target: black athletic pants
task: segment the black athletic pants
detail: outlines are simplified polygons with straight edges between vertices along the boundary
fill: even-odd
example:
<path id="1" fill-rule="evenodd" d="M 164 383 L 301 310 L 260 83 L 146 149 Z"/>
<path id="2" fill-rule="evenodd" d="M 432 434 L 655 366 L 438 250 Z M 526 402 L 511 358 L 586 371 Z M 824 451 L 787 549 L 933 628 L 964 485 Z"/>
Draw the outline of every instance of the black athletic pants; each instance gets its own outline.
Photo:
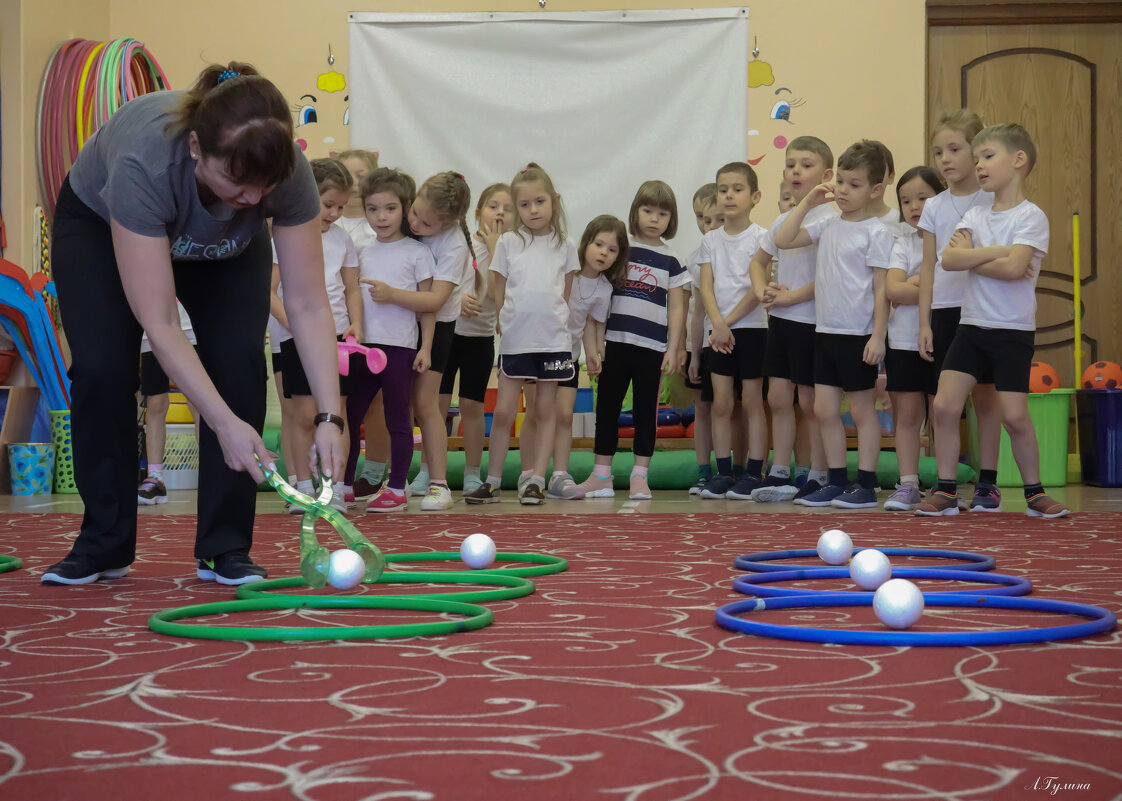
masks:
<path id="1" fill-rule="evenodd" d="M 67 178 L 60 193 L 53 225 L 52 263 L 62 322 L 73 357 L 69 373 L 72 384 L 71 429 L 76 482 L 85 508 L 81 530 L 72 551 L 101 569 L 125 566 L 135 559 L 137 520 L 136 392 L 141 328 L 127 303 L 115 257 L 109 226 L 75 195 Z M 212 382 L 233 413 L 260 432 L 264 424 L 266 370 L 263 344 L 268 313 L 272 257 L 269 235 L 264 226 L 242 253 L 230 259 L 211 261 L 172 261 L 177 296 L 190 316 L 197 339 L 197 353 Z M 230 551 L 251 548 L 257 488 L 248 474 L 227 468 L 217 437 L 204 420 L 200 422 L 200 462 L 195 556 L 208 559 Z"/>
<path id="2" fill-rule="evenodd" d="M 633 452 L 635 456 L 651 457 L 654 451 L 657 429 L 657 416 L 663 353 L 639 346 L 607 340 L 597 392 L 594 455 L 604 456 L 614 455 L 618 447 L 619 417 L 628 386 L 633 383 L 632 401 L 634 424 Z"/>

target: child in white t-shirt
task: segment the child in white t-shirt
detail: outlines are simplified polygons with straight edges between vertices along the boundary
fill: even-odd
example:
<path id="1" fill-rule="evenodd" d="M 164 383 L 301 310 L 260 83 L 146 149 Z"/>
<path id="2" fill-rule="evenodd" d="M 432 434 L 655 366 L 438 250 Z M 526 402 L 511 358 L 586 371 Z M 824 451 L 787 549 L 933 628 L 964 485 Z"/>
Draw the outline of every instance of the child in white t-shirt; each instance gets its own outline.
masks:
<path id="1" fill-rule="evenodd" d="M 933 366 L 927 393 L 933 401 L 946 355 L 957 331 L 968 273 L 943 269 L 942 255 L 957 226 L 969 209 L 978 206 L 990 208 L 994 196 L 980 187 L 976 176 L 970 142 L 984 127 L 981 118 L 968 108 L 941 115 L 934 128 L 932 142 L 934 161 L 948 188 L 925 205 L 919 227 L 924 243 L 924 260 L 920 272 L 919 311 L 919 353 Z M 981 469 L 969 507 L 973 511 L 1001 512 L 1001 493 L 996 483 L 1001 433 L 1001 413 L 996 390 L 991 382 L 977 384 L 971 394 L 977 420 Z"/>
<path id="2" fill-rule="evenodd" d="M 375 239 L 375 234 L 366 218 L 360 195 L 356 190 L 351 196 L 336 224 L 344 229 L 351 237 L 357 252 Z M 378 152 L 361 149 L 351 149 L 339 153 L 335 158 L 346 167 L 353 177 L 356 189 L 367 174 L 378 168 Z"/>
<path id="3" fill-rule="evenodd" d="M 434 313 L 417 314 L 409 305 L 417 305 L 415 296 L 431 290 L 434 257 L 428 248 L 408 236 L 407 210 L 414 199 L 415 184 L 410 176 L 390 168 L 378 168 L 364 177 L 360 190 L 368 220 L 377 237 L 362 250 L 357 278 L 368 290 L 362 293 L 361 325 L 356 330 L 356 338 L 369 347 L 378 347 L 386 354 L 386 367 L 379 373 L 370 372 L 365 355 L 353 354 L 350 360 L 351 389 L 346 405 L 351 445 L 345 476 L 349 484 L 353 481 L 357 467 L 359 426 L 375 396 L 381 393 L 391 445 L 390 472 L 386 484 L 367 502 L 367 511 L 385 513 L 407 508 L 406 483 L 413 452 L 413 440 L 410 395 L 415 374 L 428 371 L 435 324 Z"/>
<path id="4" fill-rule="evenodd" d="M 900 477 L 896 490 L 883 504 L 886 511 L 912 511 L 923 500 L 919 487 L 918 464 L 921 431 L 926 417 L 926 395 L 934 365 L 922 358 L 918 351 L 919 316 L 918 312 L 919 274 L 923 258 L 923 241 L 917 228 L 926 204 L 943 189 L 938 174 L 931 167 L 919 166 L 905 172 L 896 187 L 901 220 L 913 233 L 896 238 L 890 257 L 886 280 L 886 295 L 893 305 L 888 328 L 888 348 L 885 358 L 887 385 L 895 415 L 895 438 Z"/>
<path id="5" fill-rule="evenodd" d="M 464 289 L 461 298 L 461 314 L 456 323 L 448 360 L 440 386 L 440 406 L 442 415 L 447 415 L 458 376 L 459 417 L 462 425 L 465 458 L 463 493 L 468 495 L 483 483 L 480 473 L 485 434 L 484 401 L 495 359 L 495 338 L 498 313 L 490 293 L 489 266 L 499 238 L 513 223 L 513 203 L 508 184 L 496 183 L 485 188 L 479 197 L 475 213 L 477 230 L 471 242 L 476 262 L 474 281 Z"/>
<path id="6" fill-rule="evenodd" d="M 701 498 L 747 500 L 762 481 L 762 464 L 767 455 L 767 421 L 762 397 L 763 361 L 767 337 L 767 313 L 752 288 L 749 265 L 766 230 L 750 220 L 751 211 L 760 199 L 757 176 L 751 166 L 743 162 L 734 162 L 719 168 L 716 178 L 718 200 L 725 214 L 725 225 L 706 234 L 699 253 L 701 280 L 700 292 L 705 306 L 709 336 L 705 355 L 713 386 L 712 429 L 718 472 L 700 493 Z M 745 471 L 737 480 L 732 473 L 732 418 L 734 407 L 734 388 L 740 387 L 749 444 Z"/>
<path id="7" fill-rule="evenodd" d="M 815 343 L 815 417 L 818 421 L 828 464 L 828 485 L 796 501 L 802 505 L 847 508 L 876 507 L 876 468 L 880 453 L 881 426 L 873 404 L 879 364 L 884 357 L 888 312 L 884 281 L 894 237 L 872 211 L 872 201 L 883 193 L 883 180 L 888 170 L 881 146 L 865 139 L 849 147 L 838 161 L 837 183 L 816 186 L 784 222 L 774 242 L 780 249 L 818 244 L 815 289 L 816 336 Z M 846 434 L 839 415 L 843 391 L 848 396 L 851 412 L 858 429 L 859 468 L 857 481 L 847 487 Z M 809 210 L 834 200 L 841 212 L 840 216 L 804 223 Z"/>
<path id="8" fill-rule="evenodd" d="M 518 491 L 521 504 L 540 504 L 544 501 L 545 479 L 555 435 L 558 384 L 576 376 L 568 330 L 568 300 L 576 273 L 580 268 L 575 246 L 566 238 L 562 201 L 546 171 L 531 162 L 516 175 L 510 185 L 518 217 L 514 230 L 500 236 L 490 267 L 492 289 L 501 329 L 498 391 L 488 450 L 488 479 L 464 500 L 471 505 L 500 501 L 501 479 L 522 386 L 527 381 L 536 381 L 535 402 L 536 432 L 534 473 Z"/>
<path id="9" fill-rule="evenodd" d="M 589 377 L 600 374 L 606 324 L 614 288 L 623 281 L 627 270 L 629 246 L 626 228 L 621 220 L 611 215 L 599 215 L 587 225 L 577 250 L 581 270 L 573 282 L 570 294 L 568 327 L 575 365 L 579 364 L 582 347 L 586 357 Z M 572 378 L 559 384 L 557 392 L 557 419 L 553 455 L 553 471 L 547 491 L 548 498 L 580 499 L 584 492 L 576 485 L 568 471 L 572 442 L 572 423 L 578 386 L 578 375 L 575 371 Z"/>
<path id="10" fill-rule="evenodd" d="M 1034 166 L 1037 150 L 1026 130 L 1017 123 L 989 126 L 975 137 L 972 144 L 980 186 L 995 194 L 991 208 L 975 207 L 965 213 L 943 255 L 943 269 L 969 271 L 959 327 L 945 360 L 933 409 L 939 486 L 915 511 L 922 516 L 956 515 L 959 511 L 955 477 L 959 447 L 958 423 L 967 396 L 977 383 L 992 379 L 998 394 L 1004 426 L 1009 435 L 1012 452 L 1023 479 L 1028 517 L 1056 518 L 1069 514 L 1068 509 L 1046 495 L 1040 482 L 1039 453 L 1034 426 L 1028 410 L 1028 383 L 1034 351 L 1036 299 L 1035 286 L 1049 243 L 1049 223 L 1042 210 L 1024 197 L 1023 182 Z"/>
<path id="11" fill-rule="evenodd" d="M 340 339 L 354 332 L 352 317 L 357 318 L 361 305 L 361 296 L 357 281 L 343 273 L 346 268 L 357 269 L 358 261 L 353 242 L 345 230 L 335 225 L 353 191 L 353 178 L 347 169 L 336 159 L 316 159 L 310 163 L 319 188 L 321 204 L 320 224 L 322 237 L 325 283 L 335 325 L 336 334 Z M 297 477 L 297 489 L 307 495 L 313 495 L 312 467 L 303 456 L 311 451 L 314 440 L 317 409 L 293 336 L 282 334 L 281 343 L 283 394 L 292 401 L 289 406 L 293 420 L 290 437 L 297 463 L 288 467 Z M 271 311 L 278 324 L 287 332 L 288 324 L 283 302 L 279 266 L 274 252 Z M 350 490 L 347 482 L 336 480 L 331 504 L 341 511 L 346 511 L 345 496 Z M 345 406 L 349 387 L 347 377 L 340 376 L 341 403 Z M 300 514 L 301 509 L 293 504 L 289 511 Z"/>

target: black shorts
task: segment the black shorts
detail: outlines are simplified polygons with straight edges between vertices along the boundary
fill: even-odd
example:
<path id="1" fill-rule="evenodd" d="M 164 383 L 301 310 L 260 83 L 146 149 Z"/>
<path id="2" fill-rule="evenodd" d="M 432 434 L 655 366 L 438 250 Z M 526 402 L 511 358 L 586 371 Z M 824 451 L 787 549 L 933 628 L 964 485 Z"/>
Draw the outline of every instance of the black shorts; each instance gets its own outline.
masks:
<path id="1" fill-rule="evenodd" d="M 140 366 L 140 392 L 142 396 L 149 397 L 168 393 L 170 389 L 170 382 L 168 377 L 152 351 L 141 353 Z"/>
<path id="2" fill-rule="evenodd" d="M 483 403 L 494 363 L 495 341 L 494 336 L 465 336 L 454 333 L 440 388 L 440 395 L 452 395 L 457 373 L 459 376 L 459 397 Z"/>
<path id="3" fill-rule="evenodd" d="M 759 379 L 763 377 L 764 352 L 766 348 L 767 330 L 759 328 L 737 328 L 732 330 L 735 344 L 732 353 L 721 353 L 711 348 L 706 349 L 707 366 L 712 374 L 731 377 L 736 385 L 745 380 Z"/>
<path id="4" fill-rule="evenodd" d="M 919 392 L 929 395 L 935 394 L 937 389 L 938 375 L 933 363 L 927 361 L 920 356 L 918 350 L 905 350 L 888 348 L 885 358 L 885 367 L 887 375 L 887 383 L 886 388 L 888 392 Z"/>
<path id="5" fill-rule="evenodd" d="M 941 371 L 948 352 L 956 334 L 960 318 L 961 307 L 947 307 L 949 308 L 933 309 L 930 316 L 933 342 L 933 362 L 936 376 Z"/>
<path id="6" fill-rule="evenodd" d="M 443 374 L 447 368 L 453 340 L 455 333 L 455 320 L 443 322 L 437 321 L 435 325 L 431 350 L 431 363 L 428 371 Z"/>
<path id="7" fill-rule="evenodd" d="M 284 368 L 284 359 L 281 351 L 271 352 L 272 367 L 274 373 L 283 372 Z"/>
<path id="8" fill-rule="evenodd" d="M 768 335 L 764 359 L 764 374 L 769 377 L 786 379 L 797 385 L 814 386 L 815 327 L 814 323 L 805 323 L 772 316 L 769 320 Z"/>
<path id="9" fill-rule="evenodd" d="M 993 383 L 998 392 L 1028 393 L 1030 372 L 1035 348 L 1035 332 L 1009 329 L 988 329 L 970 325 L 960 325 L 942 368 L 970 374 L 980 383 Z"/>
<path id="10" fill-rule="evenodd" d="M 312 395 L 309 382 L 298 353 L 294 339 L 290 339 L 281 343 L 282 377 L 282 390 L 284 397 L 289 398 L 297 396 L 308 396 Z M 350 381 L 348 376 L 340 374 L 339 379 L 340 395 L 345 397 L 348 393 Z M 341 341 L 342 337 L 337 337 L 337 341 Z"/>
<path id="11" fill-rule="evenodd" d="M 825 333 L 816 333 L 814 372 L 815 384 L 838 387 L 847 392 L 863 391 L 875 388 L 878 374 L 878 366 L 865 364 L 863 360 L 864 349 L 871 335 L 852 335 Z"/>
<path id="12" fill-rule="evenodd" d="M 699 374 L 701 378 L 697 383 L 692 382 L 689 377 L 689 371 L 694 355 L 692 351 L 687 351 L 684 368 L 685 382 L 685 387 L 691 389 L 698 390 L 702 390 L 704 386 L 705 376 L 705 370 L 703 364 L 699 368 Z M 704 360 L 699 357 L 699 362 Z"/>
<path id="13" fill-rule="evenodd" d="M 531 353 L 504 355 L 499 356 L 498 366 L 501 374 L 509 378 L 543 381 L 566 382 L 577 376 L 571 352 L 564 351 L 551 353 Z"/>
<path id="14" fill-rule="evenodd" d="M 579 388 L 579 362 L 574 359 L 574 366 L 573 377 L 570 379 L 558 382 L 558 387 L 564 387 L 571 388 L 575 390 Z"/>

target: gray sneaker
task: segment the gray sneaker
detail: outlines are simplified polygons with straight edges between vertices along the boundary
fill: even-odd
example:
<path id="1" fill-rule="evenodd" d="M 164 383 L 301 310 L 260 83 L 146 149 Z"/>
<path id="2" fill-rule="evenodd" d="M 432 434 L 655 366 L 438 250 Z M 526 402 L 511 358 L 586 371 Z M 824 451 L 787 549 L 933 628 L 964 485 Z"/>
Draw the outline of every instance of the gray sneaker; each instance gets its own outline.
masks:
<path id="1" fill-rule="evenodd" d="M 463 495 L 468 495 L 480 487 L 483 482 L 482 478 L 473 475 L 469 476 L 465 475 L 463 482 Z"/>
<path id="2" fill-rule="evenodd" d="M 571 499 L 581 499 L 584 495 L 583 489 L 579 488 L 570 474 L 567 472 L 555 475 L 550 478 L 546 495 L 549 498 L 570 500 Z"/>
<path id="3" fill-rule="evenodd" d="M 417 475 L 407 486 L 407 494 L 412 497 L 422 497 L 427 495 L 429 491 L 430 477 L 427 471 L 422 470 Z"/>
<path id="4" fill-rule="evenodd" d="M 913 511 L 923 500 L 922 494 L 917 487 L 910 485 L 900 485 L 898 484 L 895 491 L 886 500 L 883 508 L 887 511 Z"/>

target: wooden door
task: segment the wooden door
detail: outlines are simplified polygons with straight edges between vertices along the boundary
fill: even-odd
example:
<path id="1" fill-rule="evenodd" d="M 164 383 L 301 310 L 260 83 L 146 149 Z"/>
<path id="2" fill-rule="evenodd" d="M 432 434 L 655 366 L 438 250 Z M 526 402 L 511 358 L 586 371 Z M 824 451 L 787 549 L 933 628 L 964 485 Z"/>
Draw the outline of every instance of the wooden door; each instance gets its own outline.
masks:
<path id="1" fill-rule="evenodd" d="M 1050 221 L 1050 246 L 1037 286 L 1037 358 L 1055 366 L 1065 386 L 1072 386 L 1089 362 L 1100 359 L 1122 362 L 1122 205 L 1122 23 L 1115 22 L 1082 24 L 982 25 L 929 28 L 928 128 L 943 110 L 967 106 L 976 110 L 987 124 L 1011 121 L 1025 125 L 1038 149 L 1038 161 L 1026 184 L 1028 197 L 1045 211 Z M 1073 247 L 1072 214 L 1080 214 L 1080 251 L 1083 363 L 1077 370 L 1074 361 Z"/>

